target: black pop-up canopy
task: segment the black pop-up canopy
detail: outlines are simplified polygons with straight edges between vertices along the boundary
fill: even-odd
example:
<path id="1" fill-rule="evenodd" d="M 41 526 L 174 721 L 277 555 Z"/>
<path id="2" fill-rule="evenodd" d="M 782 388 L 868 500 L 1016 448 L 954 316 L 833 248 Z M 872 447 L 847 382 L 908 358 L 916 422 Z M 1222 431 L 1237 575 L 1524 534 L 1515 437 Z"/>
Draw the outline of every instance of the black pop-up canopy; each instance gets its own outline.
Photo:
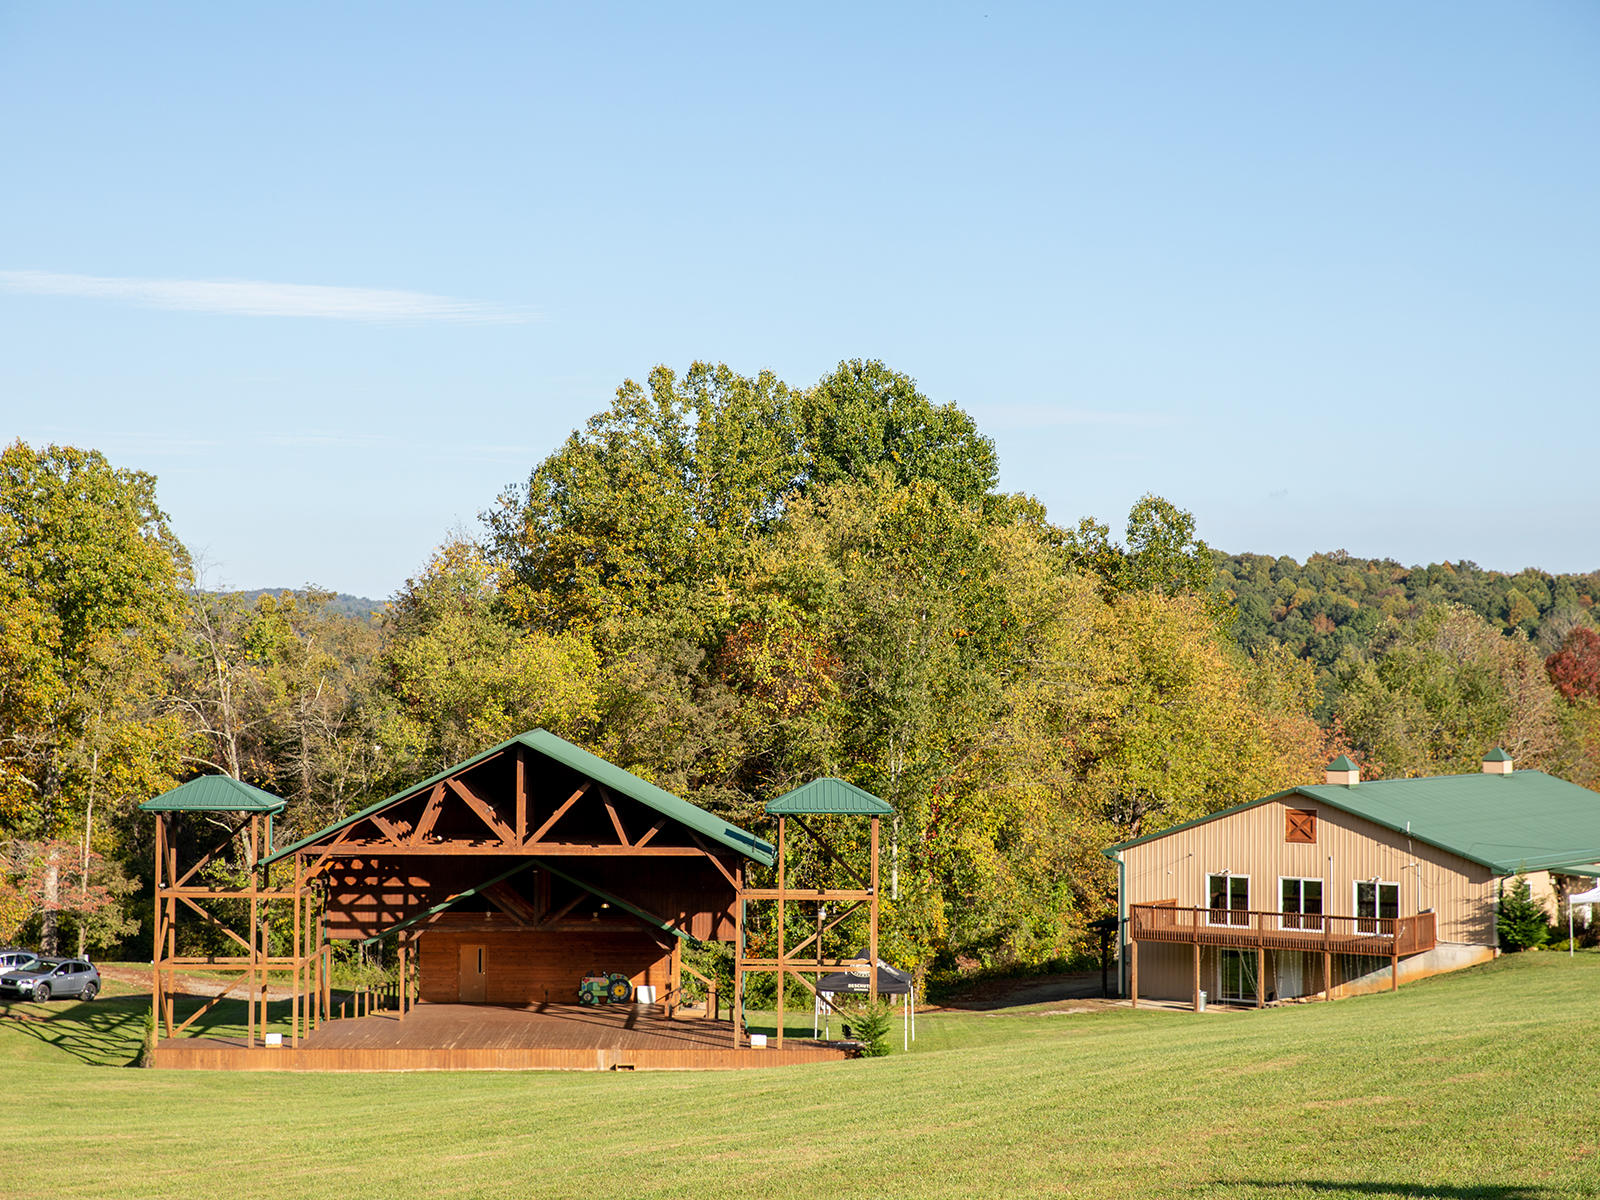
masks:
<path id="1" fill-rule="evenodd" d="M 860 972 L 839 972 L 821 977 L 817 984 L 817 991 L 836 995 L 842 993 L 866 995 L 870 992 L 868 973 L 864 970 Z M 910 974 L 880 961 L 877 966 L 877 991 L 879 995 L 910 995 L 914 991 Z"/>
<path id="2" fill-rule="evenodd" d="M 867 970 L 855 972 L 838 972 L 820 977 L 816 986 L 817 997 L 814 1009 L 814 1036 L 819 1030 L 826 1037 L 832 997 L 844 994 L 866 996 L 870 990 Z M 877 995 L 902 997 L 903 1049 L 909 1049 L 909 1043 L 915 1036 L 915 988 L 911 974 L 880 961 L 876 965 Z"/>

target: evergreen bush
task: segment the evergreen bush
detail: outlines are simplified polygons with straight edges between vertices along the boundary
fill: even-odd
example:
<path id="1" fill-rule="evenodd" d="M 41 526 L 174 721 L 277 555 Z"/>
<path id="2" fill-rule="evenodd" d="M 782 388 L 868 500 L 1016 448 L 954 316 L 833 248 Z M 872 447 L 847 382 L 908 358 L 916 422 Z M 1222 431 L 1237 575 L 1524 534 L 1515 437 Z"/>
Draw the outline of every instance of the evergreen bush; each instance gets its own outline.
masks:
<path id="1" fill-rule="evenodd" d="M 867 1057 L 880 1057 L 889 1054 L 890 1050 L 888 1039 L 892 1023 L 891 1007 L 884 1001 L 880 1000 L 874 1003 L 863 1003 L 851 1016 L 849 1027 L 851 1036 L 862 1044 L 862 1056 Z"/>
<path id="2" fill-rule="evenodd" d="M 1519 872 L 1508 891 L 1502 882 L 1497 927 L 1501 946 L 1508 951 L 1519 951 L 1545 944 L 1550 933 L 1549 918 L 1543 906 L 1532 898 L 1531 889 L 1524 872 Z"/>

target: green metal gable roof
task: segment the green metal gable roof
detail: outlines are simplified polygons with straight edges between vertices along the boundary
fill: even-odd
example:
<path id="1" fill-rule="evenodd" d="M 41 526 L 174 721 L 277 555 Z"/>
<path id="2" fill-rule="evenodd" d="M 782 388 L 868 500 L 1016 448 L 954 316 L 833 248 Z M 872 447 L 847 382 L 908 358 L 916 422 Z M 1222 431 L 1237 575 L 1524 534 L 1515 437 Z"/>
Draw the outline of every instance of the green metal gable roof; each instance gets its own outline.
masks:
<path id="1" fill-rule="evenodd" d="M 1364 782 L 1357 785 L 1308 785 L 1295 790 L 1381 825 L 1411 835 L 1486 866 L 1498 874 L 1511 874 L 1524 867 L 1535 871 L 1592 863 L 1600 856 L 1600 794 L 1537 770 L 1498 774 L 1487 773 Z"/>
<path id="2" fill-rule="evenodd" d="M 765 811 L 771 815 L 824 814 L 871 815 L 891 815 L 894 811 L 889 804 L 865 790 L 838 778 L 827 777 L 818 779 L 794 789 L 766 804 Z"/>
<path id="3" fill-rule="evenodd" d="M 138 805 L 141 810 L 155 812 L 194 812 L 278 814 L 287 804 L 282 798 L 225 775 L 209 775 L 194 779 Z"/>
<path id="4" fill-rule="evenodd" d="M 774 862 L 775 848 L 760 838 L 591 753 L 541 728 L 515 736 L 332 824 L 262 860 L 265 866 L 435 785 L 519 744 L 559 763 L 604 786 L 629 797 L 731 849 L 767 866 Z"/>
<path id="5" fill-rule="evenodd" d="M 1480 773 L 1412 779 L 1374 780 L 1352 785 L 1307 785 L 1289 789 L 1107 848 L 1110 854 L 1283 797 L 1300 794 L 1448 851 L 1505 876 L 1520 870 L 1573 869 L 1600 861 L 1600 794 L 1537 771 L 1516 771 L 1509 774 Z"/>

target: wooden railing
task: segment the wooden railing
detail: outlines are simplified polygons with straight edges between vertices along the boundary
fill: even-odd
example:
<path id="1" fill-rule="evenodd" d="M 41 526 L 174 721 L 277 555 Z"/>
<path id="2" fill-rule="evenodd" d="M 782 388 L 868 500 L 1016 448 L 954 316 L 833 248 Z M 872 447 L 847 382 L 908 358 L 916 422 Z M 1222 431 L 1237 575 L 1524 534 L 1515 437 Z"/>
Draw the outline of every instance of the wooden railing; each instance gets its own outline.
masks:
<path id="1" fill-rule="evenodd" d="M 1388 957 L 1422 952 L 1434 948 L 1436 935 L 1435 913 L 1427 912 L 1412 917 L 1380 918 L 1322 914 L 1301 914 L 1232 909 L 1185 908 L 1167 902 L 1129 906 L 1129 936 L 1136 941 L 1209 945 L 1233 948 L 1285 949 Z"/>

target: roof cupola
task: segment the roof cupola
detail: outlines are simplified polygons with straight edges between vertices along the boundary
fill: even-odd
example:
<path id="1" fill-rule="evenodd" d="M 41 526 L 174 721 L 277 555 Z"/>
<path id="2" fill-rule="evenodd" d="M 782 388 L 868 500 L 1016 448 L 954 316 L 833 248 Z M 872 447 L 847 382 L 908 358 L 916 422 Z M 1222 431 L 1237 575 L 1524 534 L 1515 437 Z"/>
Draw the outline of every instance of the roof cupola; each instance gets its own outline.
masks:
<path id="1" fill-rule="evenodd" d="M 1325 769 L 1325 784 L 1332 785 L 1356 786 L 1360 781 L 1359 767 L 1347 756 L 1342 754 L 1327 765 Z"/>
<path id="2" fill-rule="evenodd" d="M 1513 772 L 1514 763 L 1512 757 L 1502 748 L 1496 747 L 1485 756 L 1481 765 L 1482 772 L 1489 774 L 1509 774 Z"/>

